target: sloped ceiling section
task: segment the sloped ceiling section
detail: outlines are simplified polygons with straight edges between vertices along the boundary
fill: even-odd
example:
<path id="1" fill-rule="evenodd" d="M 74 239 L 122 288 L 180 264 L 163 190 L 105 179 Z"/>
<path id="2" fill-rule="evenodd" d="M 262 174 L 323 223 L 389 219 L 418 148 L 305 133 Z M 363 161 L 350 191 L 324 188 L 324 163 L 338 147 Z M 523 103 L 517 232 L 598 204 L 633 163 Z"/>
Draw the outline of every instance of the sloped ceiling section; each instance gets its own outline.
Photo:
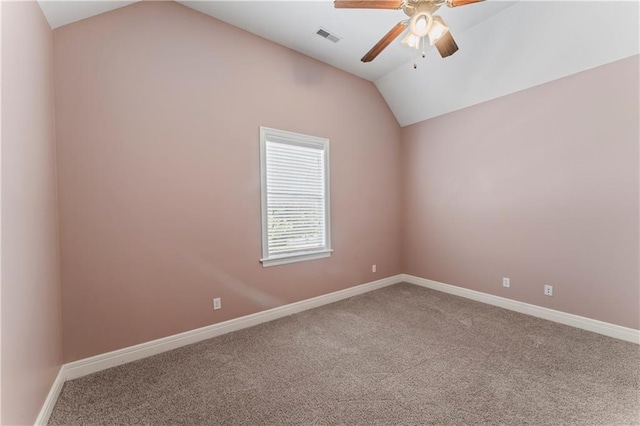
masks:
<path id="1" fill-rule="evenodd" d="M 401 65 L 375 82 L 401 126 L 405 126 L 531 87 L 640 53 L 640 17 L 639 3 L 635 2 L 520 2 L 499 12 L 461 34 L 454 34 L 461 50 L 443 61 L 434 50 L 429 51 L 425 60 L 418 60 L 418 70 L 412 67 L 413 60 Z"/>
<path id="2" fill-rule="evenodd" d="M 39 0 L 38 2 L 48 22 L 52 29 L 93 16 L 123 7 L 136 2 L 137 1 L 120 1 L 116 0 L 102 1 L 88 1 L 76 0 L 72 1 L 56 0 Z"/>
<path id="3" fill-rule="evenodd" d="M 408 18 L 402 10 L 344 9 L 335 9 L 332 0 L 304 0 L 284 1 L 280 0 L 244 1 L 187 1 L 179 0 L 181 4 L 202 12 L 230 24 L 292 49 L 365 79 L 375 81 L 416 56 L 416 51 L 400 43 L 401 37 L 389 46 L 371 63 L 363 63 L 359 60 L 380 38 L 399 22 Z M 492 1 L 455 9 L 442 7 L 438 12 L 457 33 L 462 32 L 506 8 L 511 6 L 514 2 Z M 335 32 L 342 39 L 337 43 L 332 43 L 314 34 L 319 27 Z"/>

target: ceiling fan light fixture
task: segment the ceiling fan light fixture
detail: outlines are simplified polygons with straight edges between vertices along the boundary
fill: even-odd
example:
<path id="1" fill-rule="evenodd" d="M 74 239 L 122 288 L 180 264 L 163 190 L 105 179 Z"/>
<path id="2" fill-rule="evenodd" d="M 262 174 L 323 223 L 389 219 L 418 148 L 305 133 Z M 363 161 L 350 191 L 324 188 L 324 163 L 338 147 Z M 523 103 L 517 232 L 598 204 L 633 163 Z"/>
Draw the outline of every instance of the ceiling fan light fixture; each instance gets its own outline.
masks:
<path id="1" fill-rule="evenodd" d="M 433 24 L 433 18 L 429 12 L 425 11 L 420 11 L 416 13 L 411 17 L 409 28 L 412 34 L 419 38 L 426 36 L 430 31 Z"/>
<path id="2" fill-rule="evenodd" d="M 416 36 L 412 33 L 409 31 L 405 37 L 401 40 L 401 43 L 407 46 L 412 48 L 419 49 L 420 39 L 420 38 Z"/>
<path id="3" fill-rule="evenodd" d="M 449 32 L 449 28 L 445 25 L 443 19 L 436 15 L 433 19 L 433 23 L 429 32 L 428 35 L 430 43 L 433 47 L 439 40 Z"/>

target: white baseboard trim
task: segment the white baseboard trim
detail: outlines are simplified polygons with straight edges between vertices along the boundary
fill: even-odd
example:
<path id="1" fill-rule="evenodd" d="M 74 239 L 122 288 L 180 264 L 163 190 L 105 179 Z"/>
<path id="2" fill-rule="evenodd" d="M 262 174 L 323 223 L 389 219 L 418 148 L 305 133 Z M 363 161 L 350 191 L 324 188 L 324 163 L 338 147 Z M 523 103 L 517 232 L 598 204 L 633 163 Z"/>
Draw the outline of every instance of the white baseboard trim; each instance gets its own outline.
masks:
<path id="1" fill-rule="evenodd" d="M 640 344 L 640 330 L 625 327 L 568 313 L 513 300 L 439 282 L 402 273 L 402 281 L 416 285 L 466 298 L 525 314 L 586 330 L 633 343 Z"/>
<path id="2" fill-rule="evenodd" d="M 395 284 L 405 282 L 462 297 L 586 330 L 634 343 L 640 344 L 640 331 L 588 318 L 484 293 L 405 274 L 400 274 L 375 281 L 327 294 L 204 327 L 91 357 L 65 364 L 61 368 L 53 384 L 42 408 L 36 420 L 36 425 L 46 425 L 65 381 L 74 379 L 110 368 L 221 335 L 253 326 L 352 297 Z"/>
<path id="3" fill-rule="evenodd" d="M 331 293 L 237 318 L 170 336 L 121 349 L 65 364 L 65 374 L 68 381 L 109 368 L 127 363 L 204 340 L 294 314 L 303 311 L 338 301 L 381 288 L 401 282 L 401 275 L 397 275 Z"/>
<path id="4" fill-rule="evenodd" d="M 43 405 L 35 422 L 35 426 L 43 426 L 47 424 L 50 416 L 56 403 L 65 381 L 65 367 L 66 366 L 62 365 L 52 385 Z"/>

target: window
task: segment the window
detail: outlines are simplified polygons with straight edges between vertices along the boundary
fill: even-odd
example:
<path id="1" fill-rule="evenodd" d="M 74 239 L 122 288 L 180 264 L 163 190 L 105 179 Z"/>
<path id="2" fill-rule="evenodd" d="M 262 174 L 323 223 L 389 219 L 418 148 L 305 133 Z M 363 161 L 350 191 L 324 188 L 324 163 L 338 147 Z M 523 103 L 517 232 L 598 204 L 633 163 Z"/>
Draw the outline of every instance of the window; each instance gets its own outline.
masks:
<path id="1" fill-rule="evenodd" d="M 329 187 L 329 140 L 321 138 L 261 127 L 260 135 L 262 209 L 262 227 L 263 257 L 261 261 L 264 267 L 327 257 L 332 253 L 330 242 Z"/>

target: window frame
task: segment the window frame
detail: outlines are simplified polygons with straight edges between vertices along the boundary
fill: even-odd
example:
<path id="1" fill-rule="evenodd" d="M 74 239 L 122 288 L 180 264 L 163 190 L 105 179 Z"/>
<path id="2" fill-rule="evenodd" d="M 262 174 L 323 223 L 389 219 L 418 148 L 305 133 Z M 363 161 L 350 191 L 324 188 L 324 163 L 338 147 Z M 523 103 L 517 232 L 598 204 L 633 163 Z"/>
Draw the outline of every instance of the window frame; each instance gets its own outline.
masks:
<path id="1" fill-rule="evenodd" d="M 260 167 L 261 201 L 262 245 L 262 257 L 260 261 L 263 267 L 267 267 L 330 257 L 333 251 L 331 247 L 330 200 L 330 188 L 329 139 L 302 134 L 260 126 Z M 324 163 L 324 211 L 325 241 L 324 248 L 280 254 L 269 255 L 268 226 L 267 173 L 267 141 L 314 148 L 322 151 Z"/>

